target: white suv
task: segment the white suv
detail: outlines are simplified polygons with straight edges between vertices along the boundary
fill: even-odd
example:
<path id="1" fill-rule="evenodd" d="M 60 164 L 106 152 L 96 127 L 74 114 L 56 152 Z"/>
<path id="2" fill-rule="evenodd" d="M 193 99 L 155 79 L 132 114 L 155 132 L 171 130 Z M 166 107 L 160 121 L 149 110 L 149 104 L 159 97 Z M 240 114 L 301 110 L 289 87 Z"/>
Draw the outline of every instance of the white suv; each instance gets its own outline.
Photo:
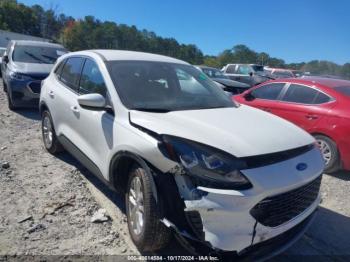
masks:
<path id="1" fill-rule="evenodd" d="M 71 53 L 63 56 L 59 59 L 48 78 L 43 81 L 40 102 L 43 138 L 46 149 L 54 155 L 64 148 L 76 157 L 93 173 L 125 195 L 129 230 L 132 239 L 141 251 L 150 251 L 165 247 L 173 231 L 185 243 L 200 242 L 201 246 L 217 252 L 230 251 L 231 255 L 242 255 L 263 250 L 265 246 L 276 245 L 279 252 L 303 233 L 319 203 L 319 191 L 324 164 L 321 154 L 311 136 L 292 124 L 275 116 L 247 106 L 237 104 L 203 73 L 187 63 L 170 57 L 137 52 L 106 50 L 94 50 Z"/>

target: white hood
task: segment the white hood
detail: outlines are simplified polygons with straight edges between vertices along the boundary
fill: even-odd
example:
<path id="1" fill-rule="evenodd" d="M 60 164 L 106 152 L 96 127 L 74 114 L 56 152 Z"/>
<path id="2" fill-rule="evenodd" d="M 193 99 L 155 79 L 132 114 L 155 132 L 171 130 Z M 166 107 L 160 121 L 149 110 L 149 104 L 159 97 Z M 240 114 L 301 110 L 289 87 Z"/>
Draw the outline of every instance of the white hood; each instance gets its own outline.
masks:
<path id="1" fill-rule="evenodd" d="M 291 123 L 271 114 L 246 106 L 242 105 L 238 108 L 228 108 L 182 111 L 175 111 L 167 113 L 153 113 L 137 111 L 130 111 L 131 122 L 160 134 L 166 134 L 180 137 L 199 142 L 225 151 L 237 157 L 253 156 L 258 155 L 278 152 L 303 146 L 313 143 L 314 141 L 313 137 L 301 129 Z"/>

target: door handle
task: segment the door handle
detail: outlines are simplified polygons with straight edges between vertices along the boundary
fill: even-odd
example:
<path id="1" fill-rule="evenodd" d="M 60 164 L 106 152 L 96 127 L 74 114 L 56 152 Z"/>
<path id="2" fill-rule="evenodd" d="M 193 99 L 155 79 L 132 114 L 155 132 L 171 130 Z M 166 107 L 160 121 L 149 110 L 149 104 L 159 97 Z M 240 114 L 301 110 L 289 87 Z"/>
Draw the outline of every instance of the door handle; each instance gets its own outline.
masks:
<path id="1" fill-rule="evenodd" d="M 50 90 L 49 95 L 51 98 L 54 98 L 54 93 L 55 92 L 51 91 Z"/>
<path id="2" fill-rule="evenodd" d="M 314 120 L 318 119 L 318 116 L 317 115 L 313 115 L 310 114 L 305 116 L 308 120 Z"/>
<path id="3" fill-rule="evenodd" d="M 70 109 L 75 113 L 79 113 L 79 110 L 77 106 L 71 106 Z"/>

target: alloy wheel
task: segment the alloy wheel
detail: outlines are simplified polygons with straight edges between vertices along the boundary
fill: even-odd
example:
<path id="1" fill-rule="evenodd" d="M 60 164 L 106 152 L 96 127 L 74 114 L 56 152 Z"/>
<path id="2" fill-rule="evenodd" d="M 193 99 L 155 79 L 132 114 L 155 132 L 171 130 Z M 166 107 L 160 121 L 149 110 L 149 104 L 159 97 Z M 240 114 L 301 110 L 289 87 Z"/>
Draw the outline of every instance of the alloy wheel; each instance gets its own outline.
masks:
<path id="1" fill-rule="evenodd" d="M 50 119 L 47 115 L 45 115 L 43 121 L 43 134 L 44 142 L 47 148 L 51 148 L 53 141 L 53 134 L 52 125 Z"/>
<path id="2" fill-rule="evenodd" d="M 132 180 L 130 186 L 128 197 L 128 209 L 131 228 L 135 235 L 139 235 L 142 233 L 144 226 L 144 209 L 143 192 L 141 180 L 139 177 L 135 176 Z"/>
<path id="3" fill-rule="evenodd" d="M 332 158 L 332 153 L 330 145 L 325 141 L 320 139 L 318 139 L 317 142 L 322 154 L 326 165 L 328 165 Z"/>

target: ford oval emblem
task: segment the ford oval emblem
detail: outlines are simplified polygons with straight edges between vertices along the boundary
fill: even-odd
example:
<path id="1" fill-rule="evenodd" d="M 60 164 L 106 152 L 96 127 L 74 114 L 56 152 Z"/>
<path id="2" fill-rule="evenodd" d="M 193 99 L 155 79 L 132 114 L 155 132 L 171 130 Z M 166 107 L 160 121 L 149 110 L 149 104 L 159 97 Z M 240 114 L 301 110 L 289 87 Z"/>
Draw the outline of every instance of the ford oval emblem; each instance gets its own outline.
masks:
<path id="1" fill-rule="evenodd" d="M 299 163 L 296 167 L 297 170 L 299 171 L 303 171 L 307 169 L 308 165 L 305 163 Z"/>

